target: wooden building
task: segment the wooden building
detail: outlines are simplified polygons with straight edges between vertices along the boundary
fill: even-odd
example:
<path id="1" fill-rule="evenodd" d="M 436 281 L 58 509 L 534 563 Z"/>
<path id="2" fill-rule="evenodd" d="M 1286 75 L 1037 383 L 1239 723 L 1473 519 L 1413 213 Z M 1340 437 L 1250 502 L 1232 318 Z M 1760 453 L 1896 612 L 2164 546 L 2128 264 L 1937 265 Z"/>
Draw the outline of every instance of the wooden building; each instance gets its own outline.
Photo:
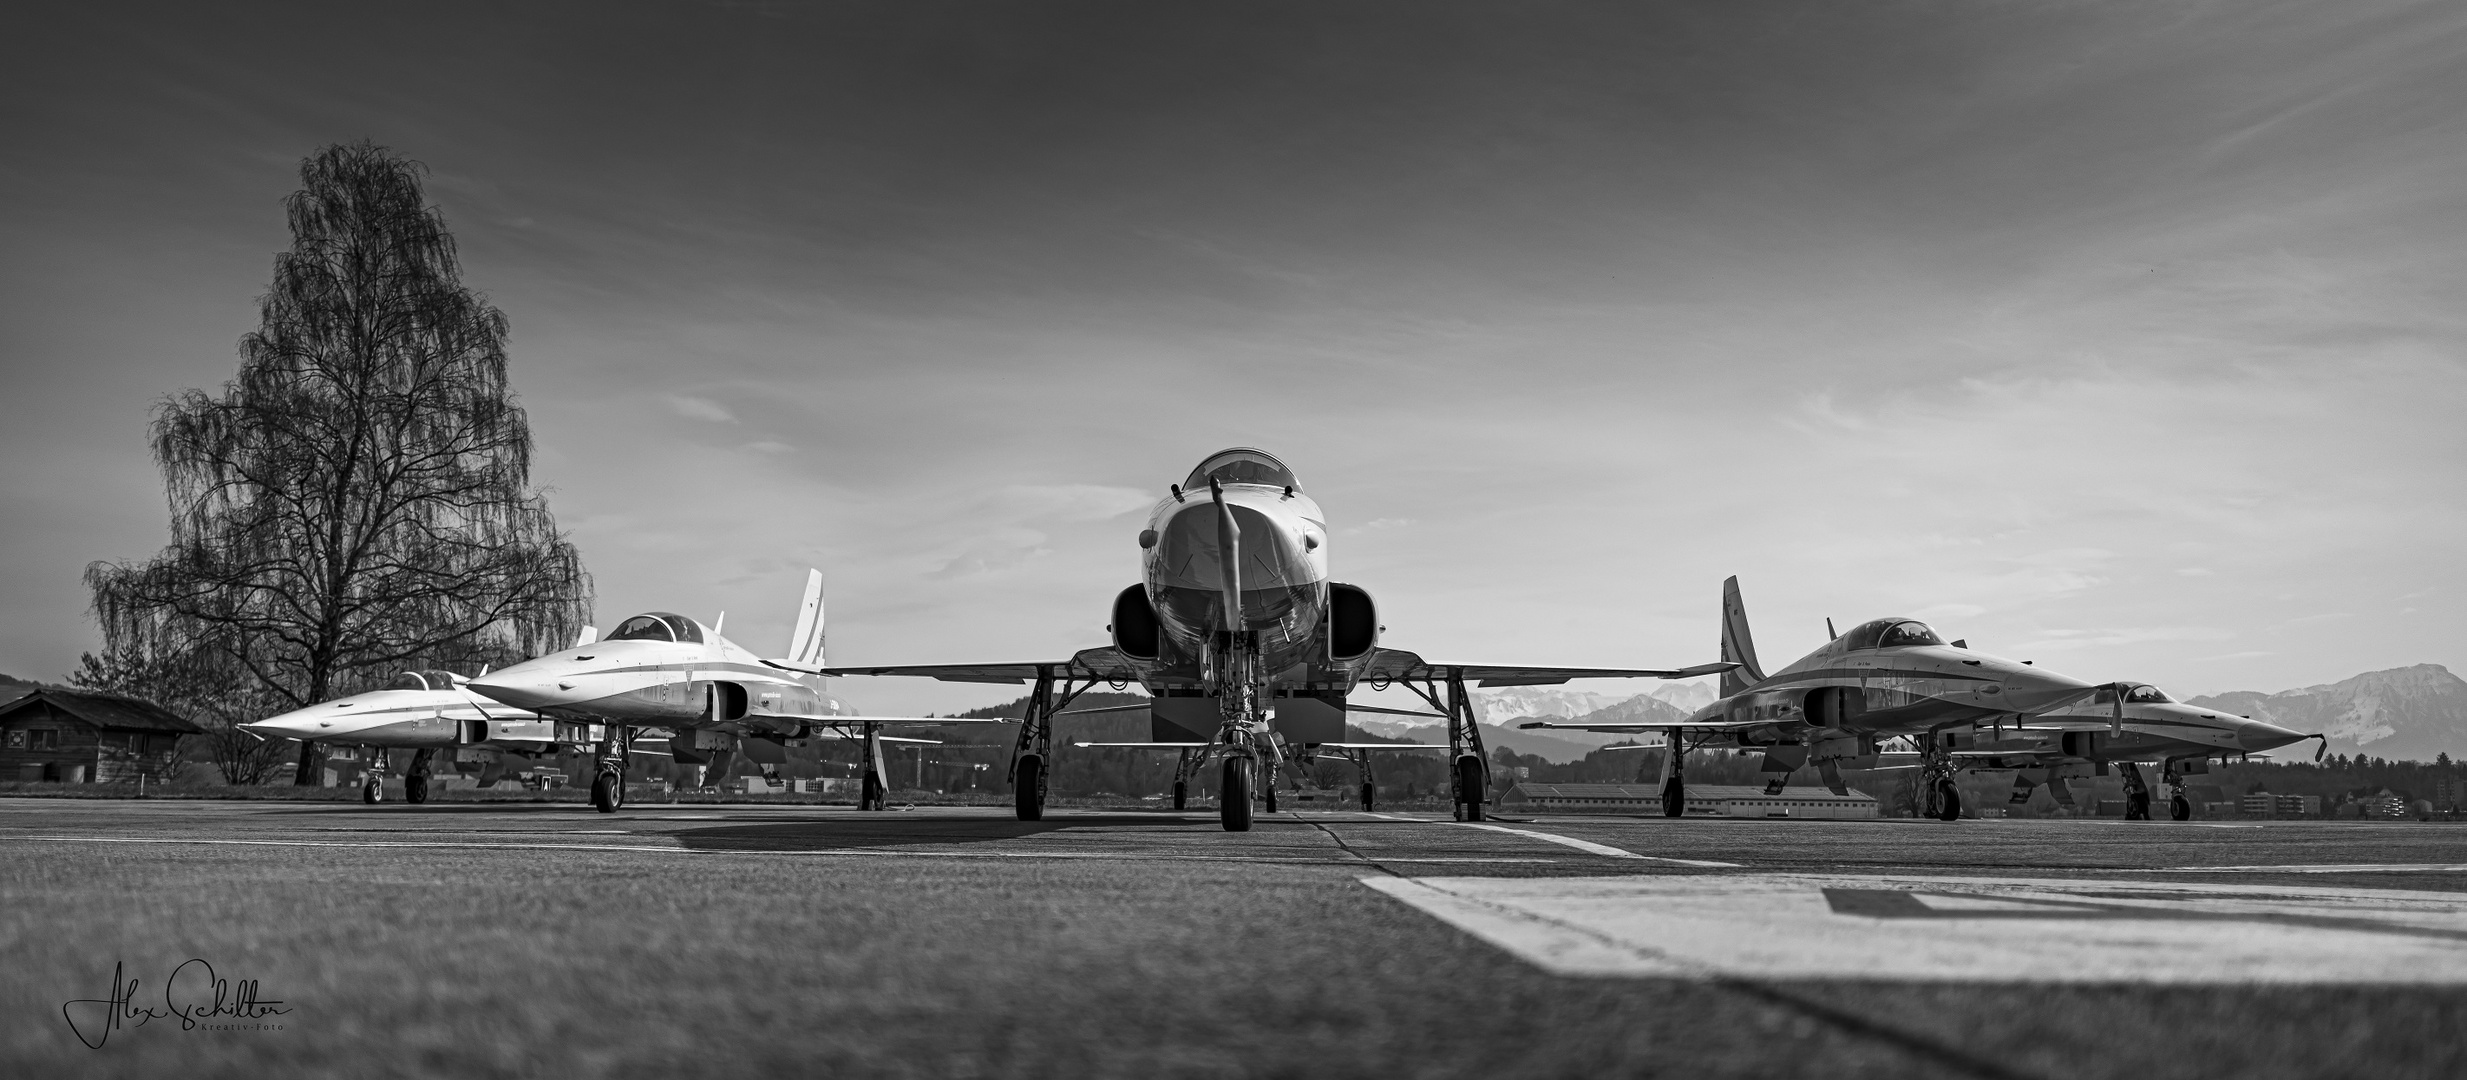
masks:
<path id="1" fill-rule="evenodd" d="M 147 701 L 105 694 L 41 686 L 12 700 L 0 701 L 0 779 L 78 783 L 136 782 L 140 776 L 159 783 L 171 778 L 177 766 L 177 744 L 182 736 L 202 733 L 202 728 Z"/>

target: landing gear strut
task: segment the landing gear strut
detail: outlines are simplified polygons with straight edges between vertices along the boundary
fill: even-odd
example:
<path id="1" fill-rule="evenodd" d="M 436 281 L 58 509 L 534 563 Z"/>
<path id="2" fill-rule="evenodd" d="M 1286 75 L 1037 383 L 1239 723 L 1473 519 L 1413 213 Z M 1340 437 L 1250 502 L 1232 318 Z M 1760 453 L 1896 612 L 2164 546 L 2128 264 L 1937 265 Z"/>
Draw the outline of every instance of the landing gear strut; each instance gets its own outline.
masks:
<path id="1" fill-rule="evenodd" d="M 1684 771 L 1686 749 L 1682 728 L 1665 729 L 1665 754 L 1662 761 L 1659 782 L 1662 810 L 1665 818 L 1679 818 L 1684 816 L 1686 805 Z"/>
<path id="2" fill-rule="evenodd" d="M 627 759 L 630 742 L 630 730 L 622 725 L 609 724 L 605 739 L 600 743 L 591 793 L 593 806 L 601 813 L 613 813 L 624 803 Z"/>
<path id="3" fill-rule="evenodd" d="M 1961 813 L 1961 801 L 1949 746 L 1934 733 L 1919 736 L 1921 756 L 1922 814 L 1947 822 L 1959 820 Z"/>
<path id="4" fill-rule="evenodd" d="M 2176 762 L 2171 760 L 2163 764 L 2163 778 L 2169 787 L 2171 796 L 2170 801 L 2171 818 L 2176 821 L 2187 821 L 2192 815 L 2191 807 L 2184 791 L 2184 777 L 2176 768 Z"/>
<path id="5" fill-rule="evenodd" d="M 1188 747 L 1178 751 L 1178 758 L 1172 786 L 1173 809 L 1180 811 L 1187 809 L 1189 780 L 1195 775 L 1203 757 Z"/>
<path id="6" fill-rule="evenodd" d="M 2151 810 L 2152 794 L 2136 763 L 2120 763 L 2119 774 L 2125 787 L 2125 821 L 2151 821 Z"/>
<path id="7" fill-rule="evenodd" d="M 1437 679 L 1418 684 L 1402 683 L 1447 718 L 1448 737 L 1453 765 L 1450 770 L 1451 791 L 1455 820 L 1467 822 L 1483 821 L 1488 800 L 1489 770 L 1485 750 L 1461 667 L 1446 668 L 1444 695 Z"/>
<path id="8" fill-rule="evenodd" d="M 1052 754 L 1053 715 L 1098 682 L 1093 674 L 1087 675 L 1085 683 L 1073 688 L 1070 675 L 1064 675 L 1057 684 L 1056 665 L 1041 665 L 1029 698 L 1015 746 L 1011 769 L 1016 819 L 1023 821 L 1041 821 L 1047 797 L 1047 784 Z"/>
<path id="9" fill-rule="evenodd" d="M 430 775 L 435 751 L 431 749 L 422 749 L 414 752 L 411 764 L 405 778 L 405 796 L 407 803 L 422 804 L 428 801 Z"/>
<path id="10" fill-rule="evenodd" d="M 879 735 L 880 724 L 864 723 L 862 727 L 864 762 L 864 775 L 861 781 L 859 809 L 865 811 L 879 811 L 887 809 L 886 779 L 887 769 L 884 763 Z"/>

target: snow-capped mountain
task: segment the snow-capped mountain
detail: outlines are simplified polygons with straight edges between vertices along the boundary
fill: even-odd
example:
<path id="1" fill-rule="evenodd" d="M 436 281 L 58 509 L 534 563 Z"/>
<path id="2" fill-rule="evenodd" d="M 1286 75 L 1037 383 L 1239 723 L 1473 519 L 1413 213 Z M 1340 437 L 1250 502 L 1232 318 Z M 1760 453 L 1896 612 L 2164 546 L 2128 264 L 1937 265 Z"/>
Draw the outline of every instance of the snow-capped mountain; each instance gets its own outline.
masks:
<path id="1" fill-rule="evenodd" d="M 1472 692 L 1477 718 L 1487 724 L 1505 724 L 1515 720 L 1549 718 L 1570 718 L 1587 714 L 1619 702 L 1619 697 L 1589 692 L 1569 690 L 1561 686 L 1529 686 L 1476 691 Z"/>
<path id="2" fill-rule="evenodd" d="M 2321 732 L 2329 736 L 2330 752 L 2403 760 L 2430 760 L 2445 751 L 2455 760 L 2467 757 L 2467 682 L 2436 663 L 2361 674 L 2341 682 L 2267 694 L 2253 691 L 2237 691 L 2190 699 L 2189 704 L 2245 715 L 2305 733 Z"/>

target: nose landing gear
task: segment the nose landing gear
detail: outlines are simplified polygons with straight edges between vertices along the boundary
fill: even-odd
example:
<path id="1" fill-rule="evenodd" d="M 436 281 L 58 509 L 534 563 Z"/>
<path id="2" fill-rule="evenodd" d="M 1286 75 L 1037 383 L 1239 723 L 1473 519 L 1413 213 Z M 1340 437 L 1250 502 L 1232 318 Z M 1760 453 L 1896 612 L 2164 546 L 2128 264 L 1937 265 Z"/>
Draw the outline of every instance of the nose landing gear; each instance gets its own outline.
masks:
<path id="1" fill-rule="evenodd" d="M 614 813 L 625 802 L 625 778 L 630 741 L 628 728 L 612 723 L 599 747 L 591 795 L 593 805 L 601 813 Z"/>

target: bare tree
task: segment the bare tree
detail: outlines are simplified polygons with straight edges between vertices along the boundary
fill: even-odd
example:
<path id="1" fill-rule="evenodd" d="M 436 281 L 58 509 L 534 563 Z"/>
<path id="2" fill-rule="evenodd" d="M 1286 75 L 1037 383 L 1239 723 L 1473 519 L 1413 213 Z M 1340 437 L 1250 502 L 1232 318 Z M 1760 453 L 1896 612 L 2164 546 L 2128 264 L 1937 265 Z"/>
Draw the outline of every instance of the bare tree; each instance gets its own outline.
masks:
<path id="1" fill-rule="evenodd" d="M 506 317 L 460 283 L 456 250 L 439 211 L 423 202 L 421 165 L 364 142 L 327 147 L 302 162 L 303 188 L 286 200 L 293 245 L 279 257 L 258 330 L 242 339 L 240 372 L 217 396 L 191 389 L 161 405 L 152 426 L 153 453 L 167 480 L 173 543 L 146 565 L 95 563 L 86 572 L 107 648 L 229 673 L 227 692 L 297 708 L 408 666 L 453 666 L 531 656 L 569 640 L 588 616 L 591 586 L 574 548 L 557 531 L 544 499 L 529 488 L 530 431 L 507 381 Z M 302 748 L 295 783 L 314 783 L 318 757 L 313 743 Z"/>

